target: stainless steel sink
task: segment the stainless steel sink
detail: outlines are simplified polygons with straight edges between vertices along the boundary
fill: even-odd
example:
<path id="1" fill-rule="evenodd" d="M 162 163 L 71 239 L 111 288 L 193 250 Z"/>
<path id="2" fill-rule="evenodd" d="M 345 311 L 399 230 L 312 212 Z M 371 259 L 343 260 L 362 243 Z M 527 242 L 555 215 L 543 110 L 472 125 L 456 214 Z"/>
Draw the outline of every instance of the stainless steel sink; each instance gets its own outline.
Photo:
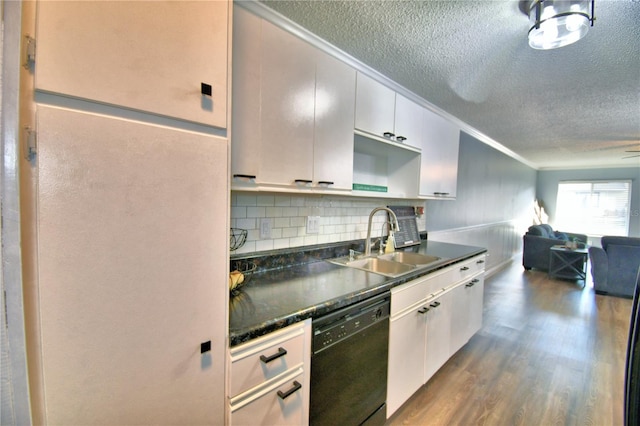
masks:
<path id="1" fill-rule="evenodd" d="M 352 261 L 346 263 L 346 266 L 354 268 L 368 271 L 391 277 L 396 277 L 412 271 L 416 269 L 416 265 L 411 265 L 389 260 L 382 259 L 378 257 L 374 257 L 370 258 L 366 258 Z"/>
<path id="2" fill-rule="evenodd" d="M 343 257 L 329 260 L 329 262 L 340 265 L 371 272 L 394 278 L 424 267 L 441 259 L 440 257 L 424 255 L 416 253 L 404 252 L 395 252 L 392 253 L 352 260 L 348 257 Z"/>
<path id="3" fill-rule="evenodd" d="M 419 266 L 423 266 L 437 261 L 442 258 L 436 256 L 424 255 L 416 253 L 408 252 L 403 252 L 395 252 L 378 256 L 378 259 L 390 260 L 401 263 Z"/>

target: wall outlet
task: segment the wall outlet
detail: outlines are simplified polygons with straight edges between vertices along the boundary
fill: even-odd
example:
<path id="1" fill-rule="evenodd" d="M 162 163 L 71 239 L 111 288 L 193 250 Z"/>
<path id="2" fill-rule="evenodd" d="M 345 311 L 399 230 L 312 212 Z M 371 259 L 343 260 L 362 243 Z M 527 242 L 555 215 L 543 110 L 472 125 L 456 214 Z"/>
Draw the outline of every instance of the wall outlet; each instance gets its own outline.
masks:
<path id="1" fill-rule="evenodd" d="M 308 216 L 307 218 L 306 231 L 307 234 L 315 234 L 319 233 L 320 227 L 320 216 Z"/>
<path id="2" fill-rule="evenodd" d="M 261 218 L 259 223 L 260 227 L 260 239 L 270 239 L 271 237 L 271 232 L 272 226 L 271 219 L 269 218 Z"/>

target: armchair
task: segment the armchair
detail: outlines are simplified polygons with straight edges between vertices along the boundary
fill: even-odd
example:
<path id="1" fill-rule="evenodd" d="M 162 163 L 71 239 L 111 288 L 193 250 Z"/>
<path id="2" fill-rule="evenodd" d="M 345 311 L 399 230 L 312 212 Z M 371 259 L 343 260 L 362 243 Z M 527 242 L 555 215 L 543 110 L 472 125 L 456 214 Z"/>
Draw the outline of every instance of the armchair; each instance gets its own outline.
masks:
<path id="1" fill-rule="evenodd" d="M 541 225 L 534 225 L 529 228 L 523 238 L 523 266 L 525 270 L 529 270 L 533 268 L 548 271 L 549 269 L 549 252 L 551 247 L 555 245 L 561 245 L 567 241 L 577 241 L 584 246 L 586 246 L 587 240 L 587 236 L 582 234 L 554 231 L 550 225 L 543 224 Z"/>
<path id="2" fill-rule="evenodd" d="M 634 295 L 636 279 L 640 266 L 640 238 L 612 236 L 602 236 L 601 241 L 602 248 L 593 246 L 588 249 L 591 262 L 591 272 L 596 293 L 630 298 Z"/>

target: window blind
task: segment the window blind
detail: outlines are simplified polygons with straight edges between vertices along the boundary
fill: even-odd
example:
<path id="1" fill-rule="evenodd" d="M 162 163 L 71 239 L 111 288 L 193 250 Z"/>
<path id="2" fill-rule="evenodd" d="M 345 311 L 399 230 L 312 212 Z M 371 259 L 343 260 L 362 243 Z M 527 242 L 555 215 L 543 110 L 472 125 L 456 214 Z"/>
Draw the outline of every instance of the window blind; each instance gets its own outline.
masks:
<path id="1" fill-rule="evenodd" d="M 615 181 L 563 181 L 558 184 L 555 225 L 556 229 L 568 232 L 582 233 L 594 236 L 612 235 L 619 236 L 628 236 L 631 181 L 623 180 Z"/>

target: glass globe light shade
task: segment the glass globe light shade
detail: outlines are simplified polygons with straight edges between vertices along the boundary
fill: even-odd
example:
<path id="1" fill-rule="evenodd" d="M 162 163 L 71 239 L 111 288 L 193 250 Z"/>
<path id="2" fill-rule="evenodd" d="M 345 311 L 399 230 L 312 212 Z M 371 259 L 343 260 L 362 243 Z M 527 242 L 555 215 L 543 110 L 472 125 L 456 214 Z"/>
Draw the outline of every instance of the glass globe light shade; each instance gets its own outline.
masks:
<path id="1" fill-rule="evenodd" d="M 573 0 L 534 0 L 531 5 L 529 13 L 529 18 L 532 26 L 529 31 L 529 45 L 535 49 L 545 50 L 559 48 L 573 43 L 579 40 L 587 34 L 590 24 L 589 8 L 590 0 L 577 1 Z"/>

